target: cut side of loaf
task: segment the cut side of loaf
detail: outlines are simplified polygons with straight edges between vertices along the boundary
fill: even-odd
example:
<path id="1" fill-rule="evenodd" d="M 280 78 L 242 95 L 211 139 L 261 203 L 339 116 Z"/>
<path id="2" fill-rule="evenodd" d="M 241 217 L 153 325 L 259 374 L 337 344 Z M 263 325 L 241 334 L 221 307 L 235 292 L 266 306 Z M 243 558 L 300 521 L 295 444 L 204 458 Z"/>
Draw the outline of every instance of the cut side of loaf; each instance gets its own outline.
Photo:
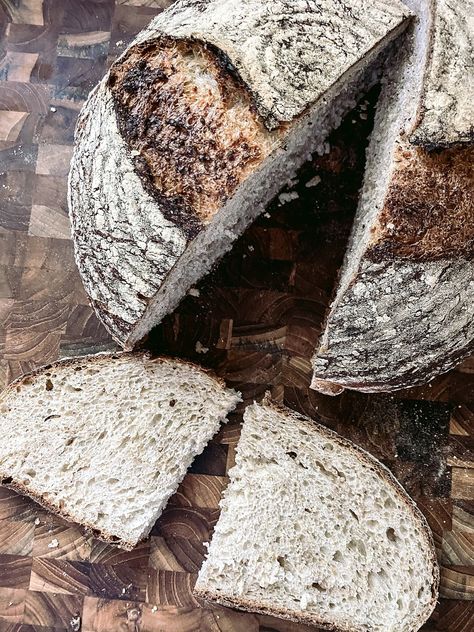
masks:
<path id="1" fill-rule="evenodd" d="M 188 289 L 210 269 L 313 151 L 317 150 L 359 96 L 378 80 L 388 45 L 406 28 L 411 12 L 397 0 L 377 0 L 373 2 L 329 0 L 302 2 L 286 0 L 182 0 L 160 14 L 112 66 L 109 73 L 90 96 L 79 119 L 69 181 L 69 203 L 76 259 L 86 289 L 96 312 L 117 341 L 126 348 L 133 348 L 164 316 L 176 307 Z"/>
<path id="2" fill-rule="evenodd" d="M 229 606 L 268 614 L 334 630 L 350 632 L 416 632 L 428 618 L 436 603 L 439 577 L 435 551 L 429 527 L 414 503 L 386 468 L 363 450 L 331 431 L 307 418 L 267 400 L 246 409 L 234 468 L 229 471 L 230 482 L 221 502 L 221 514 L 195 587 L 197 596 Z"/>
<path id="3" fill-rule="evenodd" d="M 474 350 L 474 202 L 473 197 L 474 145 L 464 141 L 471 135 L 467 112 L 472 102 L 468 69 L 474 64 L 474 32 L 466 27 L 472 16 L 468 12 L 469 2 L 451 3 L 458 8 L 446 12 L 446 2 L 406 1 L 418 17 L 405 35 L 398 52 L 388 63 L 368 152 L 366 171 L 358 209 L 338 285 L 313 362 L 314 373 L 313 388 L 333 395 L 347 388 L 365 391 L 390 391 L 426 382 L 438 374 L 447 371 Z M 433 85 L 435 75 L 438 87 L 437 97 Z"/>
<path id="4" fill-rule="evenodd" d="M 105 354 L 61 361 L 41 369 L 15 382 L 5 391 L 0 400 L 2 439 L 0 446 L 0 480 L 3 484 L 29 496 L 50 510 L 93 531 L 96 537 L 130 548 L 147 536 L 171 496 L 176 490 L 196 455 L 200 454 L 241 397 L 215 376 L 193 364 L 168 358 L 154 358 L 141 354 Z"/>

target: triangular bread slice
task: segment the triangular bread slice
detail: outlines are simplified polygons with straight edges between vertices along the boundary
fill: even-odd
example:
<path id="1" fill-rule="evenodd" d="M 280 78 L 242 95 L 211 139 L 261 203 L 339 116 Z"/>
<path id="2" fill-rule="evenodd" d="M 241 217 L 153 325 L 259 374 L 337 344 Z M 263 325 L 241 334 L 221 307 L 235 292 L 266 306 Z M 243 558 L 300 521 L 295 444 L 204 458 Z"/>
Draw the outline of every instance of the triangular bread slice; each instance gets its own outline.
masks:
<path id="1" fill-rule="evenodd" d="M 358 209 L 336 292 L 313 360 L 314 376 L 312 387 L 328 394 L 336 394 L 347 388 L 364 391 L 390 391 L 424 383 L 451 368 L 474 350 L 474 140 L 474 5 L 471 1 L 449 2 L 445 1 L 405 0 L 417 17 L 403 36 L 398 54 L 388 63 L 367 156 L 366 171 Z"/>
<path id="2" fill-rule="evenodd" d="M 147 535 L 181 481 L 195 456 L 199 454 L 240 399 L 237 393 L 226 388 L 221 380 L 195 365 L 174 359 L 156 358 L 141 354 L 105 354 L 65 360 L 43 368 L 15 382 L 5 391 L 0 400 L 0 420 L 2 431 L 0 446 L 0 479 L 3 484 L 29 496 L 47 508 L 69 520 L 77 522 L 92 530 L 96 537 L 130 548 Z"/>
<path id="3" fill-rule="evenodd" d="M 315 422 L 266 400 L 262 405 L 254 404 L 246 409 L 241 437 L 237 447 L 236 466 L 229 471 L 230 483 L 221 502 L 222 511 L 195 587 L 196 594 L 202 598 L 245 610 L 254 611 L 341 631 L 354 632 L 409 632 L 417 630 L 428 618 L 436 603 L 439 573 L 431 533 L 423 516 L 386 467 L 354 444 Z"/>
<path id="4" fill-rule="evenodd" d="M 181 0 L 158 15 L 114 64 L 84 106 L 76 130 L 76 143 L 69 181 L 69 203 L 77 264 L 94 309 L 116 340 L 125 348 L 132 348 L 185 297 L 187 290 L 210 269 L 313 151 L 322 148 L 329 133 L 369 87 L 378 80 L 387 48 L 409 23 L 410 12 L 399 0 L 352 0 L 346 4 L 336 0 L 297 2 L 290 0 Z"/>

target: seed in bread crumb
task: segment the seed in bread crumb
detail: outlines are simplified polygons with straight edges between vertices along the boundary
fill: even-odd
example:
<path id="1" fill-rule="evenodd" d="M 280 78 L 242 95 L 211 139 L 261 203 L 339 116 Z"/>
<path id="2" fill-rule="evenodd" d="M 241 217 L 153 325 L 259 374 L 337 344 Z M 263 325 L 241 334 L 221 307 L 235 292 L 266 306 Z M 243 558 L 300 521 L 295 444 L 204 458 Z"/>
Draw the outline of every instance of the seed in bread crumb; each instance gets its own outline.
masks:
<path id="1" fill-rule="evenodd" d="M 194 297 L 198 297 L 200 296 L 200 292 L 199 290 L 195 288 L 191 288 L 188 292 L 189 295 Z"/>
<path id="2" fill-rule="evenodd" d="M 59 541 L 57 539 L 53 539 L 48 545 L 48 548 L 55 548 L 59 547 Z"/>

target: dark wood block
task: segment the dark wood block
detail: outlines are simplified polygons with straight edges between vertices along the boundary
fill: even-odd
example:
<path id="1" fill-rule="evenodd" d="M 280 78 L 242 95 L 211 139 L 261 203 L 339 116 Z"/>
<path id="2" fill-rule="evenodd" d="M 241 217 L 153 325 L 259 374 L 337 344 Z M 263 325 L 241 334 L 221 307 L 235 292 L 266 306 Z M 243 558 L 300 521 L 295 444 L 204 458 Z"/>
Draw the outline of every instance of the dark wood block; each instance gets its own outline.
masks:
<path id="1" fill-rule="evenodd" d="M 90 0 L 78 3 L 74 0 L 63 0 L 64 11 L 61 23 L 61 33 L 77 33 L 103 31 L 108 31 L 110 30 L 115 4 L 115 0 Z"/>
<path id="2" fill-rule="evenodd" d="M 50 90 L 48 86 L 14 81 L 0 81 L 0 110 L 9 110 L 19 112 L 37 112 L 45 115 L 49 110 Z"/>
<path id="3" fill-rule="evenodd" d="M 71 629 L 71 621 L 79 617 L 83 607 L 83 597 L 75 595 L 28 591 L 26 598 L 24 616 L 24 622 L 33 626 L 54 627 L 59 627 L 67 629 Z"/>
<path id="4" fill-rule="evenodd" d="M 85 595 L 91 592 L 89 576 L 89 566 L 85 563 L 70 562 L 61 560 L 40 558 L 34 558 L 32 562 L 31 573 L 31 578 L 29 588 L 33 591 L 60 594 Z"/>
<path id="5" fill-rule="evenodd" d="M 32 564 L 32 560 L 30 557 L 14 555 L 2 554 L 0 556 L 0 587 L 5 588 L 26 589 L 29 587 Z"/>
<path id="6" fill-rule="evenodd" d="M 95 563 L 89 567 L 90 589 L 92 593 L 104 599 L 118 599 L 126 601 L 135 601 L 144 602 L 146 598 L 148 575 L 147 568 L 131 567 L 125 564 L 107 566 Z"/>

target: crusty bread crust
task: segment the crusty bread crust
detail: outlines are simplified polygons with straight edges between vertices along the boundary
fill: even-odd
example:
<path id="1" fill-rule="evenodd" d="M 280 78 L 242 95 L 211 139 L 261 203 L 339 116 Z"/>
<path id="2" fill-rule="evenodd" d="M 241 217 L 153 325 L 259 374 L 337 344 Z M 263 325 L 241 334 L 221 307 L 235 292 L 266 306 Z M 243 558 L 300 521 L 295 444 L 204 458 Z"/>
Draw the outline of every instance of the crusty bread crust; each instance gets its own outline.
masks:
<path id="1" fill-rule="evenodd" d="M 256 112 L 245 84 L 226 67 L 215 47 L 198 42 L 177 40 L 167 35 L 158 39 L 131 47 L 119 62 L 111 67 L 107 82 L 114 104 L 119 130 L 129 147 L 136 155 L 133 160 L 135 169 L 148 193 L 155 199 L 167 219 L 176 222 L 191 240 L 212 218 L 243 181 L 267 158 L 285 130 L 269 133 Z M 206 84 L 197 86 L 193 80 L 193 73 L 200 73 L 206 76 Z"/>
<path id="2" fill-rule="evenodd" d="M 204 373 L 213 380 L 218 388 L 226 388 L 225 381 L 210 370 L 188 361 L 177 358 L 162 356 L 153 357 L 151 353 L 146 351 L 140 352 L 103 352 L 96 354 L 78 357 L 65 358 L 55 362 L 40 367 L 12 382 L 0 395 L 0 404 L 9 393 L 15 390 L 19 391 L 21 387 L 50 372 L 64 367 L 85 364 L 94 364 L 112 361 L 119 358 L 128 357 L 139 360 L 149 361 L 153 363 L 162 363 L 179 364 Z M 8 474 L 0 471 L 0 484 L 30 498 L 52 513 L 69 522 L 80 525 L 85 532 L 104 542 L 117 545 L 126 550 L 131 550 L 136 546 L 136 542 L 127 541 L 89 523 L 78 523 L 75 517 L 47 499 L 44 495 L 39 494 L 20 481 L 12 480 Z"/>
<path id="3" fill-rule="evenodd" d="M 344 388 L 367 392 L 388 392 L 423 384 L 448 371 L 474 351 L 474 201 L 473 194 L 474 144 L 470 142 L 474 110 L 468 85 L 474 73 L 468 71 L 474 62 L 474 36 L 468 27 L 473 4 L 471 0 L 457 2 L 408 0 L 418 13 L 418 26 L 411 31 L 387 68 L 369 151 L 367 167 L 358 212 L 333 302 L 326 314 L 322 335 L 312 361 L 314 370 L 312 388 L 328 394 L 339 394 Z"/>
<path id="4" fill-rule="evenodd" d="M 366 451 L 346 438 L 313 420 L 271 400 L 270 394 L 266 393 L 261 405 L 271 408 L 277 413 L 283 414 L 293 419 L 298 426 L 303 426 L 306 431 L 320 434 L 352 453 L 354 457 L 378 474 L 393 490 L 399 498 L 408 508 L 413 518 L 418 524 L 426 546 L 432 566 L 431 590 L 432 598 L 425 611 L 421 613 L 411 632 L 416 632 L 429 617 L 437 604 L 440 575 L 432 532 L 426 520 L 414 501 L 410 497 L 388 468 Z M 244 599 L 211 591 L 203 588 L 194 589 L 195 595 L 205 600 L 240 609 L 280 617 L 300 623 L 313 625 L 336 632 L 360 632 L 358 628 L 336 626 L 313 614 L 302 611 L 296 612 L 286 609 L 267 605 L 255 600 Z"/>
<path id="5" fill-rule="evenodd" d="M 319 145 L 359 93 L 375 82 L 381 56 L 409 22 L 410 12 L 399 0 L 375 0 L 368 5 L 363 0 L 296 3 L 290 0 L 182 0 L 160 14 L 112 66 L 109 73 L 85 103 L 76 128 L 76 144 L 70 173 L 68 192 L 76 261 L 94 310 L 115 339 L 125 348 L 133 348 L 148 330 L 179 302 L 187 288 L 173 287 L 173 278 L 194 250 L 209 226 L 215 248 L 209 248 L 196 276 L 204 274 L 216 260 L 279 189 L 287 167 L 292 173 L 308 154 Z M 186 54 L 179 59 L 171 53 L 173 45 Z M 202 57 L 197 74 L 194 52 Z"/>
<path id="6" fill-rule="evenodd" d="M 430 0 L 431 18 L 429 52 L 423 80 L 423 88 L 418 109 L 416 124 L 410 135 L 410 142 L 431 149 L 474 143 L 474 103 L 472 97 L 474 90 L 474 7 L 472 0 L 458 0 L 454 3 L 447 0 Z"/>
<path id="7" fill-rule="evenodd" d="M 372 230 L 372 237 L 366 255 L 371 261 L 378 262 L 397 258 L 414 261 L 430 261 L 460 257 L 474 260 L 474 201 L 470 192 L 473 186 L 474 146 L 458 147 L 435 152 L 429 152 L 405 142 L 398 142 L 394 157 L 395 167 L 385 199 L 385 203 Z"/>
<path id="8" fill-rule="evenodd" d="M 240 610 L 267 615 L 303 624 L 311 625 L 332 632 L 360 632 L 358 628 L 336 626 L 326 622 L 314 614 L 310 614 L 303 612 L 296 613 L 287 609 L 274 606 L 269 606 L 257 600 L 245 599 L 223 595 L 209 590 L 201 589 L 194 589 L 194 595 L 198 598 L 206 602 L 219 604 L 223 606 Z"/>

